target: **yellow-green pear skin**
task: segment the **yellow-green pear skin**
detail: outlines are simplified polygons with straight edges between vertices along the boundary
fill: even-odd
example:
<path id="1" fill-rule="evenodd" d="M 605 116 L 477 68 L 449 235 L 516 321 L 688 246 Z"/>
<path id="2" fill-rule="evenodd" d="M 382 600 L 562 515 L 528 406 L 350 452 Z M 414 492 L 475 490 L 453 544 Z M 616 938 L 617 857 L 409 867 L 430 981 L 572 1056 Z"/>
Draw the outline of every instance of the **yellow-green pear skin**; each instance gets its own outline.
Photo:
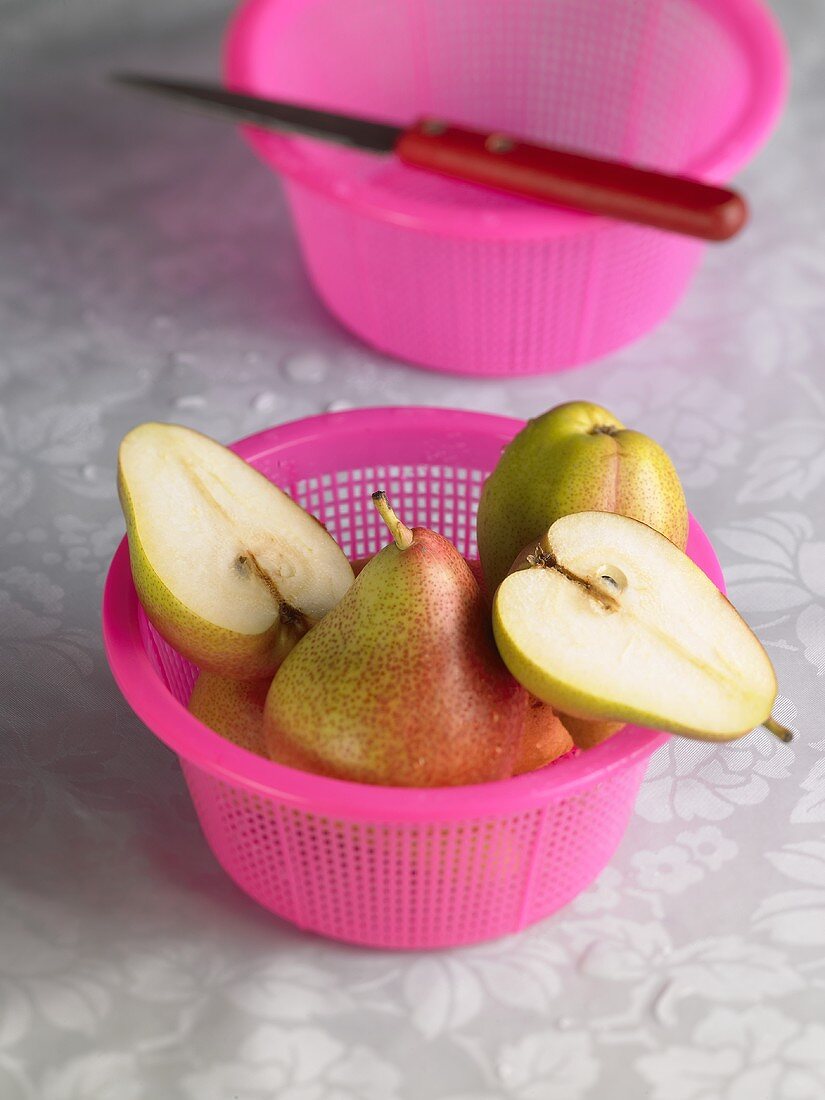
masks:
<path id="1" fill-rule="evenodd" d="M 340 600 L 352 582 L 353 572 L 344 554 L 320 523 L 236 454 L 200 433 L 175 424 L 145 423 L 129 431 L 119 447 L 118 490 L 126 523 L 132 573 L 138 597 L 155 629 L 179 652 L 201 668 L 222 676 L 249 680 L 271 676 L 298 639 Z"/>
<path id="2" fill-rule="evenodd" d="M 557 519 L 569 513 L 594 510 L 619 513 L 640 520 L 662 533 L 681 549 L 687 544 L 688 512 L 683 489 L 672 462 L 662 447 L 644 434 L 626 428 L 611 412 L 593 403 L 575 401 L 555 407 L 527 424 L 504 450 L 494 471 L 485 481 L 478 510 L 478 546 L 488 589 L 492 594 L 508 572 L 516 556 L 530 540 L 539 538 Z"/>
<path id="3" fill-rule="evenodd" d="M 556 521 L 532 549 L 527 546 L 495 593 L 493 607 L 494 635 L 505 665 L 527 690 L 560 713 L 583 719 L 634 724 L 710 741 L 732 740 L 763 724 L 785 740 L 791 735 L 769 717 L 777 694 L 776 674 L 762 645 L 728 600 L 697 565 L 664 536 L 639 521 L 616 514 L 595 511 L 570 514 Z"/>
<path id="4" fill-rule="evenodd" d="M 366 564 L 341 602 L 295 646 L 275 676 L 265 706 L 265 729 L 269 754 L 277 762 L 319 774 L 359 782 L 402 787 L 435 787 L 477 783 L 510 777 L 525 718 L 525 693 L 504 668 L 492 639 L 488 607 L 468 565 L 449 541 L 431 530 L 401 528 L 399 535 Z"/>
<path id="5" fill-rule="evenodd" d="M 190 697 L 188 708 L 191 713 L 211 729 L 233 743 L 251 752 L 264 757 L 268 756 L 263 730 L 264 704 L 271 682 L 271 676 L 260 680 L 241 681 L 215 675 L 208 672 L 201 672 L 196 681 Z"/>

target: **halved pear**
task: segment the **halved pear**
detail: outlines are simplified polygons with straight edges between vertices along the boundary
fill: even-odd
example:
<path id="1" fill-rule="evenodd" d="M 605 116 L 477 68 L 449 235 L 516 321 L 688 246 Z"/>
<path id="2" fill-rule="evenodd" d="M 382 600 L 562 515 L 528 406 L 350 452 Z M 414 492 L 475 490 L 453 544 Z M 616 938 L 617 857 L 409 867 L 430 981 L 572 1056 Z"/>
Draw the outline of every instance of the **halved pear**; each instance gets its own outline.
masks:
<path id="1" fill-rule="evenodd" d="M 775 674 L 764 648 L 735 609 L 697 565 L 663 535 L 637 520 L 605 512 L 583 512 L 559 518 L 535 547 L 526 549 L 497 590 L 494 601 L 494 631 L 499 650 L 509 670 L 530 692 L 557 710 L 579 718 L 630 722 L 705 740 L 720 741 L 736 738 L 767 722 L 778 691 Z M 772 722 L 773 733 L 787 734 Z"/>
<path id="2" fill-rule="evenodd" d="M 127 526 L 132 572 L 138 595 L 152 623 L 167 641 L 202 669 L 237 679 L 257 679 L 273 673 L 300 637 L 338 603 L 353 581 L 353 572 L 343 552 L 320 523 L 232 451 L 194 430 L 171 424 L 145 423 L 130 431 L 119 446 L 118 488 Z"/>

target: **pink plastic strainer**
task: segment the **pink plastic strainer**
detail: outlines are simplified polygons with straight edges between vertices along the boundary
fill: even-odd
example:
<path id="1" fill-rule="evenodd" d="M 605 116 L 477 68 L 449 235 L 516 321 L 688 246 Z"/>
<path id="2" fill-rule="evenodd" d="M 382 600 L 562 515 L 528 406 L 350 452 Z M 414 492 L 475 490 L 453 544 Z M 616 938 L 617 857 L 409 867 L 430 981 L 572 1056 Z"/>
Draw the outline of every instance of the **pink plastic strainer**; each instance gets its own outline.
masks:
<path id="1" fill-rule="evenodd" d="M 159 638 L 138 606 L 125 539 L 112 560 L 104 595 L 103 632 L 110 665 L 123 694 L 148 727 L 178 755 L 206 838 L 219 862 L 242 889 L 267 908 L 302 927 L 335 938 L 375 947 L 434 948 L 485 940 L 521 929 L 563 906 L 588 885 L 607 863 L 624 832 L 649 756 L 667 735 L 629 727 L 597 748 L 512 780 L 466 787 L 421 790 L 373 787 L 315 776 L 272 763 L 231 744 L 200 723 L 185 709 L 197 670 Z M 475 514 L 482 483 L 522 422 L 492 415 L 425 408 L 391 408 L 353 411 L 310 418 L 260 433 L 238 443 L 234 449 L 323 521 L 352 559 L 372 554 L 388 541 L 386 532 L 370 501 L 371 490 L 384 487 L 407 524 L 430 525 L 451 539 L 465 557 L 476 558 Z M 717 558 L 701 529 L 692 521 L 688 552 L 721 588 L 723 584 Z"/>
<path id="2" fill-rule="evenodd" d="M 406 124 L 425 114 L 723 183 L 752 157 L 771 131 L 785 97 L 786 63 L 782 39 L 772 16 L 757 0 L 366 0 L 247 0 L 227 33 L 225 74 L 229 85 L 252 93 Z M 513 198 L 403 166 L 396 160 L 345 150 L 315 141 L 250 130 L 250 142 L 266 162 L 282 173 L 309 274 L 330 311 L 362 338 L 388 354 L 437 369 L 480 375 L 519 375 L 558 370 L 596 358 L 637 338 L 665 317 L 680 298 L 706 246 L 696 240 Z"/>

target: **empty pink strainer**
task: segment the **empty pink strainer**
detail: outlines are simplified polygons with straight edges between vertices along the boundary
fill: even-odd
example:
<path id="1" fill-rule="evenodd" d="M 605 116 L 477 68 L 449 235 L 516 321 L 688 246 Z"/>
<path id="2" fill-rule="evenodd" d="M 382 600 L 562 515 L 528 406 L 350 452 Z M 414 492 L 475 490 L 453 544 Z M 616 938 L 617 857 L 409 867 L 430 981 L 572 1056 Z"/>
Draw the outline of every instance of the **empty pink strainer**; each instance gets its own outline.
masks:
<path id="1" fill-rule="evenodd" d="M 786 60 L 779 28 L 760 0 L 404 0 L 246 0 L 227 31 L 225 75 L 229 86 L 255 94 L 405 124 L 426 115 L 723 183 L 753 156 L 776 122 L 786 90 Z M 393 356 L 434 368 L 477 375 L 519 375 L 558 370 L 596 358 L 637 338 L 665 317 L 680 298 L 706 246 L 696 240 L 510 197 L 406 167 L 393 157 L 376 157 L 304 139 L 250 130 L 250 141 L 264 160 L 282 174 L 310 277 L 332 313 L 363 339 Z"/>
<path id="2" fill-rule="evenodd" d="M 185 709 L 197 670 L 159 638 L 142 613 L 133 587 L 125 539 L 110 566 L 104 597 L 103 628 L 109 663 L 123 694 L 146 725 L 178 755 L 205 835 L 218 861 L 242 889 L 267 908 L 302 927 L 338 939 L 376 947 L 431 948 L 470 943 L 517 931 L 563 906 L 587 886 L 608 862 L 623 834 L 650 755 L 667 735 L 629 727 L 595 749 L 512 780 L 467 787 L 417 790 L 360 785 L 311 775 L 272 763 L 231 744 L 200 723 Z M 323 521 L 352 559 L 375 553 L 388 539 L 370 500 L 371 490 L 385 487 L 406 523 L 431 526 L 450 538 L 467 558 L 476 558 L 475 514 L 482 483 L 522 422 L 484 414 L 425 408 L 392 408 L 354 411 L 311 418 L 260 433 L 237 444 L 234 449 Z M 687 551 L 721 588 L 723 584 L 717 558 L 701 529 L 692 520 Z"/>

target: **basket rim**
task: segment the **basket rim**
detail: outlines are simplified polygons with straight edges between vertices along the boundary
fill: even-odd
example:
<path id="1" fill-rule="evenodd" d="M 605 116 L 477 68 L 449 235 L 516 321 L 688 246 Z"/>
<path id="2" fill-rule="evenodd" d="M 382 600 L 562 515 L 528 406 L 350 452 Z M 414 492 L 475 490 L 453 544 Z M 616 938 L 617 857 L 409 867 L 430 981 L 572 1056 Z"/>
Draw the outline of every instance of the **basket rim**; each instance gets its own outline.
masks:
<path id="1" fill-rule="evenodd" d="M 235 787 L 241 787 L 264 798 L 290 803 L 302 811 L 362 820 L 431 821 L 489 817 L 522 812 L 571 795 L 645 760 L 670 737 L 666 733 L 629 726 L 603 743 L 576 756 L 514 778 L 475 785 L 434 788 L 383 787 L 319 776 L 269 761 L 231 743 L 196 719 L 169 691 L 153 668 L 141 638 L 140 607 L 132 578 L 125 536 L 113 556 L 105 581 L 102 608 L 102 632 L 108 664 L 122 695 L 149 730 L 186 762 Z M 523 420 L 485 413 L 426 406 L 399 406 L 348 410 L 303 418 L 250 435 L 231 445 L 233 450 L 248 461 L 318 438 L 329 440 L 331 433 L 360 435 L 374 427 L 377 416 L 400 427 L 420 429 L 425 416 L 428 430 L 441 430 L 458 437 L 480 433 L 507 441 L 525 424 Z M 713 581 L 725 592 L 721 567 L 708 537 L 691 515 L 691 546 Z"/>
<path id="2" fill-rule="evenodd" d="M 300 140 L 242 125 L 241 132 L 260 159 L 286 177 L 340 205 L 382 221 L 443 236 L 485 239 L 552 239 L 573 234 L 590 235 L 628 228 L 626 224 L 610 218 L 527 201 L 501 214 L 495 207 L 463 209 L 459 206 L 447 207 L 436 200 L 406 197 L 388 203 L 386 189 L 367 184 L 355 189 L 346 189 L 337 173 L 325 170 L 305 155 Z M 725 183 L 752 159 L 768 139 L 778 121 L 788 95 L 789 77 L 788 49 L 778 20 L 764 0 L 689 0 L 722 25 L 741 43 L 751 70 L 750 97 L 736 119 L 712 146 L 679 167 L 681 172 L 710 182 Z M 276 9 L 286 18 L 313 0 L 242 0 L 228 21 L 223 38 L 223 74 L 226 87 L 264 97 L 272 92 L 252 69 L 252 51 L 257 37 Z"/>

